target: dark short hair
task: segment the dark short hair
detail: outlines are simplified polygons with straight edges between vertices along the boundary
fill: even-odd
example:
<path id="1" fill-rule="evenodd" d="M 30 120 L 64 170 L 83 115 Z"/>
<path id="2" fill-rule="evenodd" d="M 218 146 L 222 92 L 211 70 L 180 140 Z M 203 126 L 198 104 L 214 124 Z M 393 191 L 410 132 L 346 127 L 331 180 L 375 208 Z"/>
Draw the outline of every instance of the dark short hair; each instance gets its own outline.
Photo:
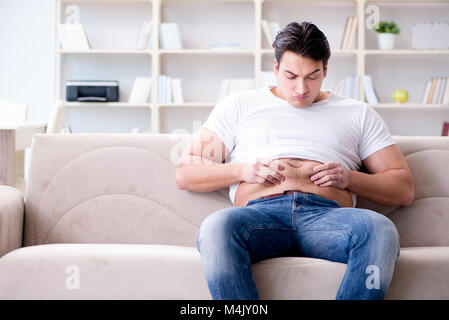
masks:
<path id="1" fill-rule="evenodd" d="M 310 58 L 316 61 L 323 61 L 323 67 L 326 66 L 331 54 L 328 41 L 323 32 L 314 24 L 310 22 L 304 22 L 300 23 L 294 22 L 290 22 L 285 28 L 278 32 L 272 45 L 275 50 L 275 57 L 279 66 L 283 53 L 286 51 L 291 51 L 300 55 L 306 58 Z"/>

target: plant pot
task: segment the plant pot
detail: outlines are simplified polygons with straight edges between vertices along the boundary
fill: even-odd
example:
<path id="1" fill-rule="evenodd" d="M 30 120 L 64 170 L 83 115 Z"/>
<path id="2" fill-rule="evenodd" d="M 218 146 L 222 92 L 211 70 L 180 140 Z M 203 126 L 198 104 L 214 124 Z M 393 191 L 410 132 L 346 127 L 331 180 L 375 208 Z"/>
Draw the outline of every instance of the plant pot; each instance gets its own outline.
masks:
<path id="1" fill-rule="evenodd" d="M 378 35 L 378 39 L 379 49 L 384 50 L 390 50 L 394 49 L 395 35 L 396 34 L 388 33 L 379 33 Z"/>

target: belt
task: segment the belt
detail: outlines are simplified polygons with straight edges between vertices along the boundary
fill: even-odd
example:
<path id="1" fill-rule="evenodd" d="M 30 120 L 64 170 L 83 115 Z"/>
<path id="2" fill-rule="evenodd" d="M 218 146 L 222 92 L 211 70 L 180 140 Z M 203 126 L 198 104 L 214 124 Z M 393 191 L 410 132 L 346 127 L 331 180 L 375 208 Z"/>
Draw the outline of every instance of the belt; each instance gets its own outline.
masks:
<path id="1" fill-rule="evenodd" d="M 266 199 L 280 196 L 285 195 L 291 194 L 295 192 L 299 192 L 303 193 L 302 191 L 298 190 L 287 190 L 281 193 L 278 193 L 265 196 L 262 196 L 261 199 Z"/>

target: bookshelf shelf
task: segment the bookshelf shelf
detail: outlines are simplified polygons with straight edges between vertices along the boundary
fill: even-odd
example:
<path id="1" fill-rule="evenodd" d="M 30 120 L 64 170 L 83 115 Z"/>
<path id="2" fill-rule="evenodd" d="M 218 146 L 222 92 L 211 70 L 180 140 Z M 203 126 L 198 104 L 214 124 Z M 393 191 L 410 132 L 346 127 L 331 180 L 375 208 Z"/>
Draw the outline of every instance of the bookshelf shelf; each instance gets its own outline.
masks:
<path id="1" fill-rule="evenodd" d="M 364 53 L 368 55 L 449 55 L 449 50 L 365 50 L 361 52 Z"/>
<path id="2" fill-rule="evenodd" d="M 86 103 L 64 102 L 64 106 L 75 108 L 103 107 L 124 108 L 136 107 L 151 109 L 151 133 L 167 133 L 167 128 L 175 127 L 168 122 L 192 121 L 188 116 L 204 120 L 218 101 L 213 101 L 218 95 L 220 81 L 225 79 L 251 78 L 259 85 L 265 78 L 265 72 L 273 69 L 274 50 L 264 37 L 263 20 L 279 22 L 282 26 L 294 20 L 315 22 L 328 37 L 331 47 L 331 57 L 338 58 L 338 63 L 331 64 L 326 81 L 330 90 L 342 76 L 354 74 L 360 76 L 358 100 L 365 101 L 363 75 L 373 74 L 374 88 L 378 82 L 382 101 L 389 102 L 393 90 L 397 88 L 408 90 L 410 101 L 421 101 L 421 93 L 427 80 L 433 76 L 449 76 L 446 66 L 449 61 L 449 50 L 414 50 L 405 42 L 400 43 L 397 50 L 376 50 L 375 35 L 362 23 L 357 23 L 353 49 L 349 50 L 338 49 L 344 33 L 345 19 L 351 16 L 357 17 L 358 22 L 366 21 L 369 13 L 365 11 L 368 5 L 377 4 L 382 8 L 388 8 L 385 20 L 399 20 L 404 26 L 417 17 L 408 17 L 404 10 L 411 7 L 420 14 L 420 6 L 434 8 L 433 14 L 449 7 L 449 0 L 203 0 L 53 0 L 55 4 L 55 47 L 54 51 L 55 71 L 55 101 L 59 100 L 65 84 L 61 75 L 66 68 L 67 60 L 77 60 L 80 66 L 102 64 L 113 67 L 107 78 L 120 80 L 121 97 L 127 100 L 127 95 L 131 90 L 131 77 L 152 77 L 150 102 L 143 104 L 130 104 L 124 101 L 115 103 Z M 80 4 L 80 8 L 88 7 L 91 13 L 84 15 L 94 21 L 90 26 L 99 27 L 91 34 L 91 29 L 85 29 L 93 43 L 101 48 L 113 47 L 112 49 L 64 50 L 59 48 L 56 27 L 63 20 L 64 8 L 71 4 Z M 129 45 L 109 45 L 105 42 L 98 44 L 98 39 L 108 31 L 97 19 L 97 12 L 104 16 L 111 11 L 115 19 L 121 18 L 124 7 L 128 21 L 120 22 L 129 32 Z M 182 79 L 182 85 L 185 92 L 184 100 L 194 102 L 176 103 L 159 103 L 159 75 Z M 380 103 L 371 106 L 378 110 L 428 111 L 429 117 L 449 110 L 449 105 L 412 103 L 401 104 L 389 103 Z M 184 49 L 177 50 L 162 49 L 160 45 L 161 23 L 179 23 Z M 152 22 L 151 49 L 135 50 L 132 43 L 137 37 L 142 17 Z M 237 42 L 244 46 L 240 49 L 213 49 L 207 46 L 216 40 L 205 39 L 211 34 L 217 35 L 217 42 Z M 115 66 L 123 63 L 132 65 L 132 71 L 114 73 Z M 241 27 L 243 38 L 231 37 Z M 380 80 L 390 76 L 391 84 L 382 84 Z M 206 34 L 200 30 L 206 22 L 209 29 Z M 230 31 L 228 25 L 233 22 L 238 26 Z M 411 38 L 411 33 L 403 28 L 404 35 Z M 386 71 L 394 69 L 394 77 Z M 226 21 L 230 14 L 235 21 Z M 422 62 L 423 57 L 429 57 L 427 62 Z M 408 127 L 402 118 L 402 127 Z M 134 11 L 126 9 L 134 5 Z M 205 13 L 198 14 L 200 7 Z M 393 125 L 398 125 L 399 121 L 393 121 Z M 135 24 L 135 30 L 128 26 Z M 88 73 L 92 79 L 96 76 Z M 96 59 L 94 64 L 89 59 Z"/>
<path id="3" fill-rule="evenodd" d="M 173 54 L 182 55 L 184 54 L 189 55 L 193 54 L 204 55 L 254 55 L 256 51 L 246 50 L 228 50 L 200 49 L 191 49 L 173 50 L 169 50 L 165 49 L 163 50 L 159 50 L 157 51 L 161 54 Z"/>
<path id="4" fill-rule="evenodd" d="M 68 107 L 82 107 L 86 108 L 101 107 L 126 108 L 134 107 L 149 108 L 151 109 L 151 104 L 137 104 L 122 102 L 64 102 L 64 105 Z"/>
<path id="5" fill-rule="evenodd" d="M 382 104 L 370 105 L 374 108 L 385 109 L 396 109 L 417 110 L 448 110 L 449 112 L 449 105 L 441 104 L 432 104 L 410 103 L 398 104 L 394 103 L 380 103 Z"/>
<path id="6" fill-rule="evenodd" d="M 141 55 L 150 55 L 154 53 L 150 50 L 112 50 L 102 49 L 80 50 L 69 50 L 59 49 L 55 51 L 57 52 L 55 53 L 63 55 L 66 54 L 102 54 L 119 55 L 123 55 L 121 54 L 128 55 L 134 55 L 132 54 Z"/>
<path id="7" fill-rule="evenodd" d="M 192 102 L 187 102 L 189 103 L 175 104 L 161 104 L 157 106 L 165 108 L 171 108 L 196 107 L 206 107 L 204 108 L 214 107 L 215 103 L 216 102 L 196 102 L 198 103 Z"/>

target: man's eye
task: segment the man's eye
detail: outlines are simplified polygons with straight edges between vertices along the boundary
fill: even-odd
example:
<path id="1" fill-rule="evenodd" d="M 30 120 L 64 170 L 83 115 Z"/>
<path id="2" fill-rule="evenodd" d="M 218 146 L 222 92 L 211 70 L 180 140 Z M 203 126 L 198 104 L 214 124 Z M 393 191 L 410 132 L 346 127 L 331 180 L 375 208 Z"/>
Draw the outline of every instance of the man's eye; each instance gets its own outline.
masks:
<path id="1" fill-rule="evenodd" d="M 287 78 L 293 80 L 291 79 L 295 79 L 295 77 L 287 77 Z"/>
<path id="2" fill-rule="evenodd" d="M 319 77 L 314 77 L 316 78 L 308 78 L 311 80 L 315 80 Z"/>

